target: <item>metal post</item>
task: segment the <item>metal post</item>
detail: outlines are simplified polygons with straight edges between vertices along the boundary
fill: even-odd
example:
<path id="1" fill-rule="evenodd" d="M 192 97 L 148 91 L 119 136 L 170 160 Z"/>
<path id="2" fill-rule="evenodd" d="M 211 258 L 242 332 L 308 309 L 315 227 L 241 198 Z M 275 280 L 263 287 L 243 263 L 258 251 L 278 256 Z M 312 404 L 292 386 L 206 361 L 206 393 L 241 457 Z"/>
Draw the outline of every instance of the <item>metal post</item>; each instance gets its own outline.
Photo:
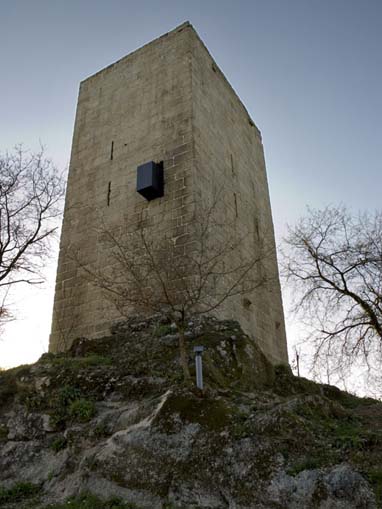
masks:
<path id="1" fill-rule="evenodd" d="M 195 346 L 194 349 L 195 356 L 196 376 L 196 383 L 197 387 L 201 390 L 203 390 L 203 381 L 202 360 L 202 353 L 205 347 L 201 346 Z"/>

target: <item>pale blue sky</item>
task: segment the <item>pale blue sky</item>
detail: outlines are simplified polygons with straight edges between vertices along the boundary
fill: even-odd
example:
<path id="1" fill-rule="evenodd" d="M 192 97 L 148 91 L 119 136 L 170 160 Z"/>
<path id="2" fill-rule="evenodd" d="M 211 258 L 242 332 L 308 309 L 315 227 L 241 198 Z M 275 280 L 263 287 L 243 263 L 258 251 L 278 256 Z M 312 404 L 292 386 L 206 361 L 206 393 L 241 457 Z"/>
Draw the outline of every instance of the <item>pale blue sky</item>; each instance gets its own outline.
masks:
<path id="1" fill-rule="evenodd" d="M 0 150 L 10 148 L 18 141 L 35 148 L 41 139 L 50 155 L 61 167 L 68 163 L 79 81 L 188 19 L 192 23 L 243 102 L 263 135 L 274 218 L 278 237 L 285 233 L 285 222 L 292 222 L 304 212 L 305 205 L 322 206 L 328 203 L 346 203 L 356 209 L 380 207 L 382 176 L 382 0 L 203 0 L 132 1 L 128 0 L 0 0 Z M 38 345 L 46 344 L 51 310 L 51 287 L 38 307 L 45 312 L 34 310 L 32 318 L 25 317 L 16 332 L 8 332 L 9 341 L 25 327 L 39 336 L 33 339 Z M 26 305 L 20 301 L 19 308 L 27 315 Z M 0 353 L 1 358 L 6 358 L 7 350 Z"/>

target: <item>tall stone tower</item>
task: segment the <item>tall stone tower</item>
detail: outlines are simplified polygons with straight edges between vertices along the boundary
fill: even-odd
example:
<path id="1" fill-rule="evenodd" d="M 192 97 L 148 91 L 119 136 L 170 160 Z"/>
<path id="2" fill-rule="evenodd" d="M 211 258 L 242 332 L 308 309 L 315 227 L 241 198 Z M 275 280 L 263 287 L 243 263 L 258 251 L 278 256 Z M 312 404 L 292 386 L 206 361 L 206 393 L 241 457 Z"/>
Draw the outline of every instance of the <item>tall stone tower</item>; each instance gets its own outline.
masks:
<path id="1" fill-rule="evenodd" d="M 119 317 L 105 311 L 105 299 L 101 291 L 79 276 L 79 270 L 70 254 L 71 250 L 79 250 L 93 264 L 107 261 L 107 256 L 93 231 L 101 211 L 115 226 L 123 221 L 132 224 L 145 216 L 154 236 L 170 230 L 176 239 L 181 235 L 183 247 L 192 241 L 192 231 L 187 229 L 191 210 L 197 200 L 208 200 L 217 185 L 221 188 L 224 214 L 234 222 L 236 229 L 257 232 L 246 240 L 246 249 L 254 249 L 265 232 L 275 243 L 261 135 L 245 108 L 191 25 L 185 23 L 174 30 L 153 41 L 83 81 L 80 88 L 74 132 L 58 267 L 50 347 L 53 352 L 67 348 L 76 337 L 95 337 L 109 332 L 111 323 Z M 238 319 L 243 328 L 257 343 L 273 363 L 288 363 L 283 312 L 276 257 L 274 252 L 267 262 L 267 271 L 273 275 L 273 285 L 256 290 L 245 300 L 238 294 L 216 310 L 215 316 Z M 164 194 L 150 201 L 137 192 L 137 167 L 150 161 L 163 162 Z"/>

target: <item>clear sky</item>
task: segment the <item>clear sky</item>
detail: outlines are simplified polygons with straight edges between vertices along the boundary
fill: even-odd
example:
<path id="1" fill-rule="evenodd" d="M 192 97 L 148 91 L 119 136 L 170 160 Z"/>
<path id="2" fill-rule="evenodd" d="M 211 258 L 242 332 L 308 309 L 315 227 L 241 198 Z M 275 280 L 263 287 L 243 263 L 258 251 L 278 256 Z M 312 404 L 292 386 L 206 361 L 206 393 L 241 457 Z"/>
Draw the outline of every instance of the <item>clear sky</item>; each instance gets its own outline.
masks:
<path id="1" fill-rule="evenodd" d="M 355 210 L 380 208 L 382 182 L 382 0 L 157 0 L 32 0 L 0 0 L 0 152 L 20 142 L 35 149 L 41 141 L 47 148 L 47 152 L 60 167 L 68 165 L 79 81 L 187 20 L 192 23 L 243 102 L 263 135 L 276 234 L 279 241 L 285 233 L 286 223 L 292 224 L 304 211 L 306 205 L 319 207 L 329 204 L 346 203 Z M 47 269 L 48 281 L 44 288 L 33 292 L 23 290 L 12 297 L 19 320 L 7 326 L 0 343 L 0 367 L 34 361 L 47 347 L 52 306 L 55 262 Z M 291 342 L 295 333 L 292 320 L 288 318 L 288 329 Z"/>

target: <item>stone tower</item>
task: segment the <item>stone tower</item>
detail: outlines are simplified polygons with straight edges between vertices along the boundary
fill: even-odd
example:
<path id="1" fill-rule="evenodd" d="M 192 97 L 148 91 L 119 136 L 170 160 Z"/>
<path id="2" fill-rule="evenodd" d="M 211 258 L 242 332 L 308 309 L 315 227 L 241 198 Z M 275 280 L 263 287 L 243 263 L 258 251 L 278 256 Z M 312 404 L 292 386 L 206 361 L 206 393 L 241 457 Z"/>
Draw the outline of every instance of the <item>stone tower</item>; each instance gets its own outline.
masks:
<path id="1" fill-rule="evenodd" d="M 153 235 L 160 235 L 166 227 L 175 236 L 181 232 L 183 246 L 193 234 L 186 227 L 196 198 L 208 200 L 217 181 L 223 190 L 224 213 L 233 219 L 238 230 L 244 227 L 258 233 L 247 239 L 247 249 L 255 249 L 259 238 L 266 232 L 274 240 L 271 211 L 261 135 L 245 108 L 191 25 L 187 22 L 81 82 L 77 107 L 58 266 L 50 348 L 53 352 L 67 348 L 76 337 L 95 337 L 109 332 L 111 323 L 119 317 L 105 311 L 105 300 L 100 290 L 79 276 L 79 269 L 69 254 L 71 249 L 79 250 L 93 264 L 102 258 L 107 260 L 107 255 L 98 244 L 93 229 L 101 211 L 111 223 L 118 224 L 123 219 L 131 224 L 140 220 L 143 213 L 152 227 Z M 245 330 L 258 344 L 273 363 L 288 363 L 283 311 L 276 258 L 274 253 L 267 264 L 274 281 L 270 288 L 256 290 L 246 301 L 240 296 L 233 297 L 215 313 L 218 317 L 238 319 Z M 148 201 L 137 191 L 137 167 L 149 161 L 163 161 L 164 196 Z"/>

